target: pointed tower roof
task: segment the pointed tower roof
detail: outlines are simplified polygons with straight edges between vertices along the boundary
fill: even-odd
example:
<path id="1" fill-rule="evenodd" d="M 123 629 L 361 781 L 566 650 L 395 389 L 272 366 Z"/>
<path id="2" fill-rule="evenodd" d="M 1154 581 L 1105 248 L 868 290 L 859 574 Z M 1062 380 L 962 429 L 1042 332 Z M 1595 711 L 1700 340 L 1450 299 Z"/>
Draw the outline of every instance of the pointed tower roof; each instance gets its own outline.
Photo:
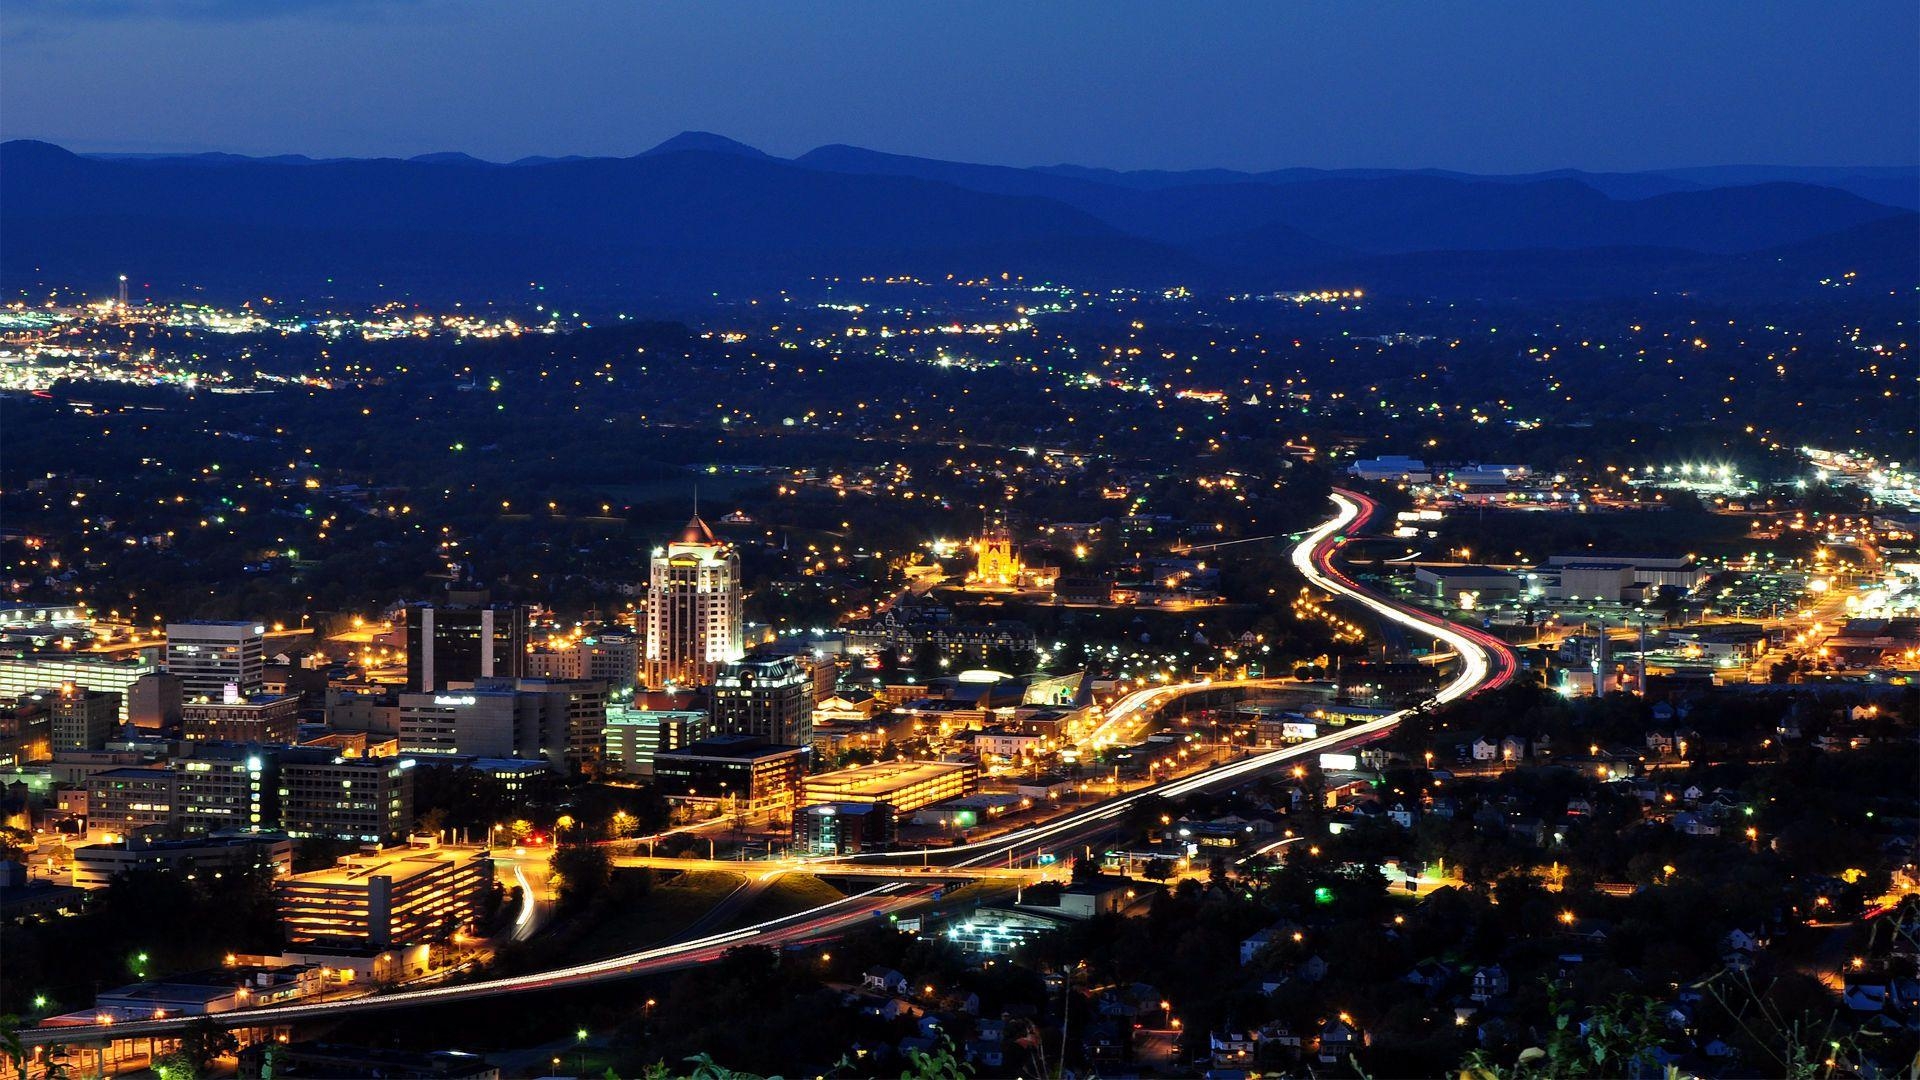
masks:
<path id="1" fill-rule="evenodd" d="M 690 520 L 674 542 L 680 544 L 719 544 L 716 536 L 707 524 L 696 513 Z"/>

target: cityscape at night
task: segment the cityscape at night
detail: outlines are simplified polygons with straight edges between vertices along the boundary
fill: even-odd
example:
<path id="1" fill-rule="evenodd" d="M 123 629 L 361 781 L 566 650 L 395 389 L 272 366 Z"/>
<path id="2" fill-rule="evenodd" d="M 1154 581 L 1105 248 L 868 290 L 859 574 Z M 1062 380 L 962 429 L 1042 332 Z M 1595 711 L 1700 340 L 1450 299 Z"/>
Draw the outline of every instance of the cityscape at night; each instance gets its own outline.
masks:
<path id="1" fill-rule="evenodd" d="M 1905 3 L 1526 6 L 785 5 L 49 3 L 0 0 L 0 1078 L 775 1078 L 1825 1078 L 1916 1076 L 1920 1055 L 1920 11 Z"/>

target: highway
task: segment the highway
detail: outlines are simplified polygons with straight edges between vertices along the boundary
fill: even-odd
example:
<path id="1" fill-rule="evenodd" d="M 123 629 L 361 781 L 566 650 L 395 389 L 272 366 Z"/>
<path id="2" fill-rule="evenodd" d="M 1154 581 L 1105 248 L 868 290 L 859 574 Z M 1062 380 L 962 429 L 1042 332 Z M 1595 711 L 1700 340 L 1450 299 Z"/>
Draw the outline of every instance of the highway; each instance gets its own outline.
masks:
<path id="1" fill-rule="evenodd" d="M 677 970 L 717 960 L 728 948 L 746 944 L 775 946 L 833 938 L 854 926 L 928 902 L 938 886 L 935 882 L 892 881 L 786 917 L 695 939 L 541 973 L 351 999 L 220 1013 L 213 1018 L 224 1027 L 270 1026 L 597 983 Z M 817 859 L 824 873 L 851 863 L 900 865 L 903 877 L 914 876 L 908 865 L 927 859 L 952 868 L 1007 866 L 1046 851 L 1073 853 L 1114 829 L 1128 809 L 1142 799 L 1175 798 L 1249 779 L 1285 763 L 1370 741 L 1392 729 L 1410 710 L 1404 710 L 1292 746 L 1264 751 L 1127 794 L 998 837 L 925 853 L 918 851 L 869 853 Z M 1462 658 L 1458 669 L 1432 700 L 1441 704 L 1511 681 L 1518 667 L 1513 652 L 1492 636 L 1368 594 L 1332 564 L 1351 531 L 1374 513 L 1374 503 L 1358 493 L 1336 489 L 1331 495 L 1337 513 L 1298 542 L 1292 553 L 1292 564 L 1310 584 L 1398 624 L 1440 640 Z M 199 1018 L 180 1017 L 88 1027 L 40 1028 L 21 1032 L 22 1042 L 29 1046 L 175 1034 Z M 728 867 L 743 872 L 754 864 L 744 862 Z"/>

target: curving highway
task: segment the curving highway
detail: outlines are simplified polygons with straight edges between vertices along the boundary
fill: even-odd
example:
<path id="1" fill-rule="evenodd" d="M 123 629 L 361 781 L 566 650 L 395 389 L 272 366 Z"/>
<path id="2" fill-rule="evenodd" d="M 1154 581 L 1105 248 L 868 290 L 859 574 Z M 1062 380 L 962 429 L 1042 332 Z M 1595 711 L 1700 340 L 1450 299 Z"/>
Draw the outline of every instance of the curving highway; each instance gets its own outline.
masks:
<path id="1" fill-rule="evenodd" d="M 221 1013 L 213 1018 L 224 1027 L 271 1026 L 609 981 L 666 972 L 710 962 L 738 944 L 785 945 L 835 937 L 855 925 L 929 901 L 938 886 L 933 882 L 900 882 L 880 885 L 793 915 L 669 945 L 540 973 L 345 1000 Z M 1404 710 L 1293 746 L 1261 752 L 1109 800 L 998 837 L 932 852 L 864 853 L 831 861 L 936 861 L 940 867 L 979 867 L 1022 859 L 1046 851 L 1072 851 L 1112 830 L 1131 806 L 1143 799 L 1177 797 L 1244 780 L 1291 761 L 1371 740 L 1392 729 L 1410 710 Z M 1334 490 L 1335 516 L 1306 535 L 1292 551 L 1292 564 L 1310 584 L 1450 646 L 1461 660 L 1458 669 L 1432 700 L 1443 703 L 1510 682 L 1517 668 L 1514 653 L 1495 637 L 1371 595 L 1335 567 L 1332 560 L 1351 532 L 1374 513 L 1375 503 L 1357 492 Z M 78 1027 L 42 1028 L 21 1032 L 22 1043 L 33 1045 L 174 1034 L 199 1017 L 179 1017 Z"/>

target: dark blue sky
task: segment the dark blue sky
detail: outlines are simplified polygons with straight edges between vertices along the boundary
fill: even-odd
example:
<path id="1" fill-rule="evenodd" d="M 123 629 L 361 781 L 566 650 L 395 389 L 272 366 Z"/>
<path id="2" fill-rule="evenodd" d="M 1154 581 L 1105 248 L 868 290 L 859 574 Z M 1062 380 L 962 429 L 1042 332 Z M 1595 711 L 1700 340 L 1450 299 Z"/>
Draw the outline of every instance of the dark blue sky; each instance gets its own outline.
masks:
<path id="1" fill-rule="evenodd" d="M 1911 0 L 1826 2 L 1407 3 L 1403 4 L 1094 2 L 789 4 L 316 0 L 0 1 L 0 136 L 45 138 L 81 150 L 402 155 L 455 149 L 498 160 L 531 154 L 631 154 L 683 129 L 715 130 L 784 156 L 835 141 L 904 153 L 1010 164 L 1069 162 L 1120 167 L 1436 166 L 1481 171 L 1731 164 L 1912 164 L 1920 159 L 1920 7 Z"/>

